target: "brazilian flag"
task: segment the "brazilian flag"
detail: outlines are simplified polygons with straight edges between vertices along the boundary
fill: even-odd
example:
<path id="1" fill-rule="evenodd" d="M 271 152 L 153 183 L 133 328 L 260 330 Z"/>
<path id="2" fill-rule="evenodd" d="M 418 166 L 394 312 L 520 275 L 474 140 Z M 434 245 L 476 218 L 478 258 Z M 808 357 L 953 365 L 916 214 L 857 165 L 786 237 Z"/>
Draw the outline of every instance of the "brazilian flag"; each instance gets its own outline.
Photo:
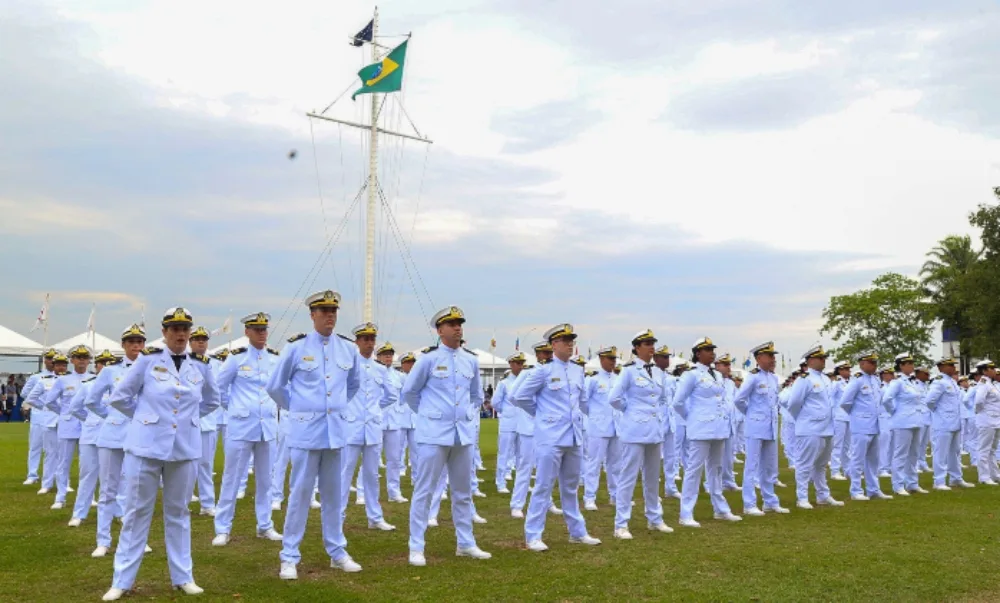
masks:
<path id="1" fill-rule="evenodd" d="M 386 92 L 392 92 L 400 90 L 402 85 L 403 69 L 408 39 L 391 51 L 381 62 L 366 66 L 358 72 L 363 86 L 352 94 L 352 101 L 359 94 Z"/>

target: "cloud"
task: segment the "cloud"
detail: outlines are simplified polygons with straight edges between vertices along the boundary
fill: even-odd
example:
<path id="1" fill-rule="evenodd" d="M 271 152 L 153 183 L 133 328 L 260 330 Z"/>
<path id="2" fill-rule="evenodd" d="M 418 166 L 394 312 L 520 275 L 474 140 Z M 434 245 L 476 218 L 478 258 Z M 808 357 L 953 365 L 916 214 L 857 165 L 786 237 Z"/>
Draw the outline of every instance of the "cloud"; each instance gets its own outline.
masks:
<path id="1" fill-rule="evenodd" d="M 492 124 L 493 129 L 508 138 L 501 152 L 514 154 L 528 153 L 571 142 L 600 118 L 601 112 L 589 108 L 585 100 L 578 99 L 568 99 L 541 104 L 530 109 L 502 112 L 494 116 Z"/>

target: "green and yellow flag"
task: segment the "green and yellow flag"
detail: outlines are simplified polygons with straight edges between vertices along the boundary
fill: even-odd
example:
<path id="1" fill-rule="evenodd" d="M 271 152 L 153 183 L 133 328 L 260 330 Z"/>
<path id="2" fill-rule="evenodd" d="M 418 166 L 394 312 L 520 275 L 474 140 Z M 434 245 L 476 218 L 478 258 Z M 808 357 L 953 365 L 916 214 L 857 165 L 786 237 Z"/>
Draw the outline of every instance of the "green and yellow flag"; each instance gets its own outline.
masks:
<path id="1" fill-rule="evenodd" d="M 366 66 L 358 72 L 363 86 L 352 94 L 352 100 L 360 94 L 383 92 L 392 92 L 400 90 L 402 85 L 403 69 L 408 39 L 391 51 L 381 62 Z"/>

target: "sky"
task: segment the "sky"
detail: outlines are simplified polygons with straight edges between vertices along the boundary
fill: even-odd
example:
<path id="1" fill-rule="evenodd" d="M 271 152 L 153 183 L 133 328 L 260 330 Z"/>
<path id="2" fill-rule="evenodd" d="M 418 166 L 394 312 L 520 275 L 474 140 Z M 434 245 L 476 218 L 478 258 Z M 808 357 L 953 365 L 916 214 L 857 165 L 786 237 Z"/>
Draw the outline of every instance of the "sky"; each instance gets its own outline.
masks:
<path id="1" fill-rule="evenodd" d="M 679 352 L 704 335 L 738 358 L 766 340 L 793 358 L 820 341 L 821 312 L 831 296 L 852 293 L 888 269 L 915 276 L 928 250 L 947 234 L 973 234 L 966 217 L 1000 182 L 999 8 L 993 0 L 911 0 L 861 1 L 740 0 L 670 1 L 389 0 L 379 3 L 381 43 L 393 47 L 411 33 L 403 90 L 382 105 L 383 128 L 430 136 L 433 145 L 382 136 L 380 177 L 384 196 L 377 214 L 375 323 L 400 350 L 434 342 L 427 320 L 437 309 L 454 304 L 466 311 L 469 346 L 487 349 L 495 336 L 500 356 L 537 341 L 548 327 L 565 321 L 576 325 L 582 354 L 604 345 L 626 346 L 634 333 L 647 328 Z M 209 329 L 255 311 L 272 313 L 274 341 L 310 327 L 302 298 L 329 287 L 345 296 L 337 330 L 346 334 L 362 320 L 363 204 L 356 205 L 368 155 L 364 132 L 305 117 L 358 86 L 356 71 L 371 60 L 348 41 L 372 17 L 371 3 L 292 0 L 280 3 L 111 0 L 56 2 L 0 0 L 0 253 L 3 275 L 0 324 L 41 341 L 42 331 L 29 332 L 46 294 L 51 296 L 49 344 L 83 331 L 94 306 L 98 331 L 113 338 L 142 315 L 152 328 L 167 307 L 185 305 Z M 351 121 L 367 120 L 366 97 L 345 95 L 326 114 Z"/>

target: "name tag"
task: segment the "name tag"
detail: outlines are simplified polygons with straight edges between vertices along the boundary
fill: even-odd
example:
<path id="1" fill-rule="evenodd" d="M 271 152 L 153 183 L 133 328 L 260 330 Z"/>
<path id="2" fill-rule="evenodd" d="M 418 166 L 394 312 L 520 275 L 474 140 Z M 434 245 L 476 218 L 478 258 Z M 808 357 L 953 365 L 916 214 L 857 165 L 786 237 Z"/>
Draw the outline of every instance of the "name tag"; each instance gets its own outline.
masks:
<path id="1" fill-rule="evenodd" d="M 243 365 L 239 367 L 240 372 L 241 371 L 250 371 L 253 369 L 248 365 Z"/>
<path id="2" fill-rule="evenodd" d="M 560 378 L 558 377 L 552 377 L 550 381 L 551 383 L 555 383 L 560 381 Z"/>
<path id="3" fill-rule="evenodd" d="M 449 367 L 445 366 L 438 366 L 434 368 L 436 369 L 434 370 L 441 371 L 447 371 Z"/>
<path id="4" fill-rule="evenodd" d="M 312 356 L 304 356 L 302 359 L 302 360 L 307 362 L 314 361 L 314 357 Z"/>
<path id="5" fill-rule="evenodd" d="M 153 369 L 156 372 L 168 372 L 168 368 L 161 366 L 154 366 Z"/>

